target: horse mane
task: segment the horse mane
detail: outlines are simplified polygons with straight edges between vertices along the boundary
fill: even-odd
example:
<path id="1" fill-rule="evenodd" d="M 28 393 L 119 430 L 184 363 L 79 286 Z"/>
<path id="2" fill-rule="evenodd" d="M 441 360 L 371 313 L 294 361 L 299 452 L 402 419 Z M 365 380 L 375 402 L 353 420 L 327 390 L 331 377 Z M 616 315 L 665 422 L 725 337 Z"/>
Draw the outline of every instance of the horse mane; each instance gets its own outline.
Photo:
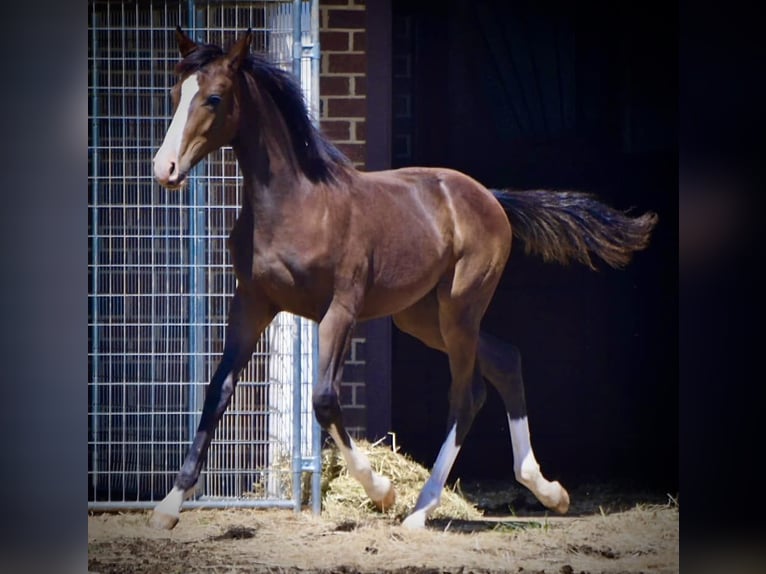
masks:
<path id="1" fill-rule="evenodd" d="M 249 75 L 260 89 L 265 91 L 274 103 L 284 122 L 290 137 L 292 151 L 300 168 L 308 179 L 316 183 L 334 180 L 351 166 L 351 162 L 313 123 L 307 108 L 300 85 L 291 74 L 269 60 L 263 55 L 250 53 L 241 64 L 240 73 Z M 200 44 L 176 65 L 175 73 L 180 76 L 195 72 L 217 59 L 226 55 L 221 47 L 210 44 Z"/>

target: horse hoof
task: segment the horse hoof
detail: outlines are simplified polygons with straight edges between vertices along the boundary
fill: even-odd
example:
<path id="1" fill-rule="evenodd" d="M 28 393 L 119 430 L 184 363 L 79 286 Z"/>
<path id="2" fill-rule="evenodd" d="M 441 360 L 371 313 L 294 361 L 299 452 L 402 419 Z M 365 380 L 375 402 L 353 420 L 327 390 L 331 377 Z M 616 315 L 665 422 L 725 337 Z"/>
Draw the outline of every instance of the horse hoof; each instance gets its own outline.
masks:
<path id="1" fill-rule="evenodd" d="M 561 486 L 561 495 L 559 503 L 551 509 L 560 514 L 566 514 L 569 508 L 570 502 L 570 498 L 567 491 Z"/>
<path id="2" fill-rule="evenodd" d="M 425 511 L 421 510 L 420 511 L 416 511 L 409 515 L 402 523 L 402 527 L 412 530 L 421 530 L 425 528 L 425 523 L 426 515 Z"/>
<path id="3" fill-rule="evenodd" d="M 372 501 L 379 512 L 384 512 L 389 509 L 393 507 L 396 500 L 396 493 L 395 489 L 392 484 L 388 491 L 382 500 L 378 501 Z"/>
<path id="4" fill-rule="evenodd" d="M 167 530 L 171 530 L 175 527 L 179 520 L 179 517 L 159 512 L 154 510 L 149 520 L 149 525 L 154 528 Z"/>

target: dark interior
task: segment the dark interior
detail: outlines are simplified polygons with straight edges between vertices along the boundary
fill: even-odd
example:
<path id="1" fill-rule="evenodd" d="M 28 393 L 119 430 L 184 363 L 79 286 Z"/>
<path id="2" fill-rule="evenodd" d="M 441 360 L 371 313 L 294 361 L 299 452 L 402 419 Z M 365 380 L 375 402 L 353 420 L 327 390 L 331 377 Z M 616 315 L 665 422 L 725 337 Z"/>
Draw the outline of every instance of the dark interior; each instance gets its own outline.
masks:
<path id="1" fill-rule="evenodd" d="M 626 480 L 672 492 L 678 487 L 677 252 L 677 8 L 672 2 L 660 7 L 638 3 L 445 0 L 439 3 L 397 0 L 392 4 L 392 159 L 394 166 L 427 165 L 455 168 L 494 188 L 567 189 L 592 192 L 611 205 L 638 214 L 650 209 L 660 215 L 651 245 L 624 270 L 601 269 L 595 273 L 582 266 L 563 267 L 525 256 L 521 242 L 516 244 L 495 298 L 485 317 L 484 329 L 515 344 L 522 351 L 532 443 L 544 473 L 563 482 Z M 392 427 L 402 448 L 430 468 L 445 437 L 449 373 L 445 357 L 395 329 L 392 336 Z M 504 410 L 498 395 L 490 388 L 487 402 L 477 418 L 450 477 L 466 480 L 512 478 L 512 453 Z"/>

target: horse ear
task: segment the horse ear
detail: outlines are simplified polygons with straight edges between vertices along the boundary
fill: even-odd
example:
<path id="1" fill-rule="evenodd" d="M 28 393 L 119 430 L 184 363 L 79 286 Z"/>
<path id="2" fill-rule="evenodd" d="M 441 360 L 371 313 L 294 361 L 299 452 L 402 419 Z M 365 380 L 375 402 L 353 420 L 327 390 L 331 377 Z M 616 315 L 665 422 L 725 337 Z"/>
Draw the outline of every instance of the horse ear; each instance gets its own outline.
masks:
<path id="1" fill-rule="evenodd" d="M 197 44 L 182 31 L 182 30 L 179 24 L 176 28 L 176 36 L 178 43 L 179 49 L 181 56 L 185 58 L 190 53 L 197 49 Z"/>
<path id="2" fill-rule="evenodd" d="M 252 32 L 251 28 L 248 28 L 247 32 L 233 45 L 229 51 L 228 57 L 230 65 L 233 69 L 237 69 L 249 53 L 250 47 L 252 40 Z"/>

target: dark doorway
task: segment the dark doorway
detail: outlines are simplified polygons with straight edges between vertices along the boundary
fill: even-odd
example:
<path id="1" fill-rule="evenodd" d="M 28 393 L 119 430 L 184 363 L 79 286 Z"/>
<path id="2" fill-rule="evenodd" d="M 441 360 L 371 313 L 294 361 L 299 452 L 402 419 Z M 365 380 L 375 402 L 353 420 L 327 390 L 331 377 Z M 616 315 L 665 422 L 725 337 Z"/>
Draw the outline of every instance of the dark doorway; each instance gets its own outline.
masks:
<path id="1" fill-rule="evenodd" d="M 677 155 L 676 116 L 677 84 L 676 7 L 671 3 L 655 8 L 639 2 L 449 1 L 437 3 L 400 0 L 392 4 L 392 161 L 394 165 L 439 165 L 464 171 L 489 187 L 568 189 L 592 192 L 616 208 L 657 211 L 661 219 L 650 247 L 625 270 L 592 272 L 580 266 L 562 267 L 524 256 L 522 244 L 515 245 L 503 279 L 483 324 L 487 330 L 518 345 L 522 354 L 533 445 L 544 472 L 563 481 L 629 479 L 672 490 L 677 488 Z M 395 329 L 392 336 L 392 427 L 403 450 L 430 467 L 445 436 L 449 374 L 445 357 Z M 490 389 L 487 403 L 478 416 L 451 476 L 465 479 L 512 478 L 512 454 L 505 415 L 498 396 Z"/>

